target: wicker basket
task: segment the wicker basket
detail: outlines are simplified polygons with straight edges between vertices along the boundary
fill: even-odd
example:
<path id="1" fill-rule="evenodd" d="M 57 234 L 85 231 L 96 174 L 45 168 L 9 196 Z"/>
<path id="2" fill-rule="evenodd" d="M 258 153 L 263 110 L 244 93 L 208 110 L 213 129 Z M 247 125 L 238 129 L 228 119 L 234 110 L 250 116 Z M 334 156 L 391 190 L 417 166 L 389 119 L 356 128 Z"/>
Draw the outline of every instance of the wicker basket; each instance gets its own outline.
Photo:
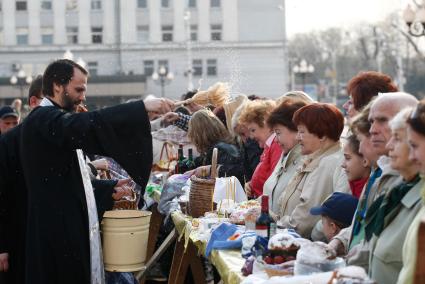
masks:
<path id="1" fill-rule="evenodd" d="M 202 178 L 194 176 L 191 177 L 191 185 L 189 197 L 188 212 L 191 217 L 197 218 L 203 216 L 206 212 L 213 211 L 213 199 L 215 184 L 217 173 L 216 169 L 217 167 L 217 150 L 215 147 L 213 151 L 211 170 L 211 178 Z"/>

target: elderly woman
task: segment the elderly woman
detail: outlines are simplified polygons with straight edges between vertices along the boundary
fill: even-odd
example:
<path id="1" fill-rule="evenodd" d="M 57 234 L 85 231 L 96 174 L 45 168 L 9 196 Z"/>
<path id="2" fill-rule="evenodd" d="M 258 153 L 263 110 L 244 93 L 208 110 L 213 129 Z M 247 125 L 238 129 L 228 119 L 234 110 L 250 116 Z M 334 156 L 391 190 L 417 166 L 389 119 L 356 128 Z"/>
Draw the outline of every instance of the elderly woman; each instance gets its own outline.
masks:
<path id="1" fill-rule="evenodd" d="M 368 71 L 366 72 L 360 72 L 348 82 L 347 91 L 349 95 L 349 99 L 343 106 L 347 114 L 349 120 L 361 111 L 363 107 L 367 105 L 372 99 L 380 93 L 397 92 L 397 88 L 391 77 L 385 74 L 373 71 Z"/>
<path id="2" fill-rule="evenodd" d="M 392 135 L 386 147 L 389 149 L 389 156 L 391 160 L 391 167 L 399 172 L 403 178 L 402 182 L 388 191 L 385 195 L 381 195 L 370 207 L 366 216 L 365 237 L 367 241 L 371 241 L 371 256 L 369 260 L 369 270 L 371 277 L 379 283 L 395 283 L 402 267 L 402 248 L 400 244 L 404 242 L 407 230 L 421 208 L 421 191 L 423 184 L 419 175 L 419 165 L 413 160 L 409 160 L 409 147 L 406 129 L 406 121 L 411 112 L 410 108 L 401 110 L 390 122 Z"/>
<path id="3" fill-rule="evenodd" d="M 267 121 L 268 126 L 275 132 L 276 138 L 282 149 L 282 154 L 278 163 L 270 176 L 266 181 L 263 188 L 263 194 L 269 195 L 270 209 L 274 214 L 279 214 L 279 198 L 286 187 L 295 174 L 297 167 L 299 167 L 301 163 L 301 147 L 296 139 L 297 133 L 297 129 L 292 119 L 295 112 L 309 103 L 298 99 L 291 98 L 282 101 L 282 102 L 270 115 Z"/>
<path id="4" fill-rule="evenodd" d="M 255 170 L 250 181 L 245 184 L 245 188 L 247 192 L 248 196 L 255 197 L 261 196 L 263 192 L 263 186 L 266 180 L 268 179 L 276 165 L 281 155 L 282 150 L 277 141 L 273 132 L 266 123 L 268 117 L 275 107 L 275 102 L 271 100 L 254 100 L 246 103 L 238 121 L 242 124 L 245 124 L 249 131 L 250 137 L 257 141 L 260 147 L 264 149 L 260 159 L 260 161 Z"/>
<path id="5" fill-rule="evenodd" d="M 419 226 L 421 222 L 425 217 L 425 192 L 422 188 L 421 195 L 422 200 L 419 203 L 421 208 L 414 218 L 413 220 L 408 221 L 406 220 L 405 224 L 410 224 L 406 234 L 404 244 L 402 248 L 402 268 L 399 274 L 397 282 L 399 284 L 409 284 L 418 283 L 420 282 L 414 279 L 415 273 L 418 268 L 416 266 L 417 262 L 419 262 L 417 252 L 418 254 L 418 240 Z M 421 175 L 425 175 L 425 102 L 423 99 L 410 115 L 407 121 L 407 139 L 410 146 L 409 159 L 415 162 L 419 165 L 419 170 Z M 416 203 L 414 207 L 418 206 Z M 401 242 L 399 242 L 400 247 Z"/>
<path id="6" fill-rule="evenodd" d="M 301 154 L 306 156 L 301 164 L 297 169 L 295 176 L 287 186 L 280 198 L 280 218 L 276 224 L 280 227 L 294 229 L 305 238 L 310 238 L 311 233 L 314 226 L 320 218 L 309 215 L 309 211 L 312 207 L 322 203 L 325 199 L 335 191 L 349 192 L 349 186 L 345 174 L 340 166 L 343 158 L 340 142 L 340 138 L 344 125 L 344 118 L 341 112 L 334 105 L 319 103 L 314 103 L 303 107 L 295 112 L 293 120 L 298 130 L 297 139 L 300 146 Z"/>
<path id="7" fill-rule="evenodd" d="M 217 162 L 218 166 L 218 174 L 220 177 L 229 176 L 236 176 L 242 184 L 244 174 L 242 160 L 238 147 L 233 144 L 234 140 L 224 125 L 211 111 L 203 109 L 194 113 L 189 122 L 188 137 L 195 146 L 201 155 L 195 159 L 195 163 L 198 167 L 193 173 L 198 176 L 205 172 L 209 174 L 211 169 L 212 153 L 214 148 L 218 148 L 218 158 Z"/>

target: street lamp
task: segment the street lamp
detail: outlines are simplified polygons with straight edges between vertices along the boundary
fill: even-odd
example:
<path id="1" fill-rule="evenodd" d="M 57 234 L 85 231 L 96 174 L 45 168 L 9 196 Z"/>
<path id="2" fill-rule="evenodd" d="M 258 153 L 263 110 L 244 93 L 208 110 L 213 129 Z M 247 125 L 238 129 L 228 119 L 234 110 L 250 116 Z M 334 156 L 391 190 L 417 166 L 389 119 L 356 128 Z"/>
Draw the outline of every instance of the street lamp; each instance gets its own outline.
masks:
<path id="1" fill-rule="evenodd" d="M 299 64 L 295 65 L 293 68 L 293 70 L 294 74 L 299 75 L 301 76 L 302 80 L 302 86 L 304 93 L 305 91 L 305 84 L 306 76 L 310 74 L 314 73 L 315 69 L 313 65 L 312 64 L 308 64 L 306 60 L 304 59 L 302 59 Z"/>
<path id="2" fill-rule="evenodd" d="M 186 11 L 184 17 L 185 24 L 186 40 L 187 63 L 187 71 L 184 73 L 187 75 L 188 83 L 188 90 L 193 90 L 193 81 L 192 83 L 193 77 L 192 54 L 192 50 L 191 29 L 191 24 L 190 26 L 191 15 L 190 11 Z"/>
<path id="3" fill-rule="evenodd" d="M 168 71 L 166 67 L 162 66 L 160 66 L 158 70 L 153 73 L 152 76 L 153 81 L 161 86 L 161 97 L 165 97 L 165 92 L 164 94 L 166 84 L 170 84 L 174 77 L 173 73 Z"/>
<path id="4" fill-rule="evenodd" d="M 25 86 L 31 84 L 31 83 L 33 79 L 30 75 L 26 75 L 25 71 L 23 69 L 19 69 L 17 75 L 12 75 L 10 79 L 10 83 L 15 86 L 18 86 L 20 90 L 20 95 L 23 100 L 24 97 L 24 90 Z"/>
<path id="5" fill-rule="evenodd" d="M 425 36 L 425 4 L 423 0 L 421 4 L 417 4 L 418 8 L 415 12 L 409 4 L 403 12 L 403 19 L 404 21 L 407 25 L 409 34 L 416 37 Z"/>

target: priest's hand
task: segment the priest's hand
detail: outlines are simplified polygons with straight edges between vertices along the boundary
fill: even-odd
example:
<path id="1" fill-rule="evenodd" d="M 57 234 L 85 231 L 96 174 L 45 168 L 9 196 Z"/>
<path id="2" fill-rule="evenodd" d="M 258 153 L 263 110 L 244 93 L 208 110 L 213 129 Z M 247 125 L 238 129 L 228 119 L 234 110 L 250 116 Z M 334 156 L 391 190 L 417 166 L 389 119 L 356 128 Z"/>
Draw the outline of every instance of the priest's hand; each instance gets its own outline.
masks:
<path id="1" fill-rule="evenodd" d="M 129 181 L 130 183 L 131 179 L 120 179 L 122 180 L 118 180 L 117 184 L 115 185 L 114 190 L 115 191 L 112 195 L 113 199 L 115 200 L 119 200 L 123 198 L 125 196 L 132 196 L 132 191 L 130 186 L 129 185 Z"/>
<path id="2" fill-rule="evenodd" d="M 172 100 L 163 98 L 155 98 L 151 99 L 148 99 L 144 100 L 145 108 L 147 112 L 155 112 L 161 114 L 171 112 L 174 106 L 174 102 Z"/>
<path id="3" fill-rule="evenodd" d="M 0 253 L 0 272 L 7 272 L 9 267 L 8 260 L 8 253 Z"/>

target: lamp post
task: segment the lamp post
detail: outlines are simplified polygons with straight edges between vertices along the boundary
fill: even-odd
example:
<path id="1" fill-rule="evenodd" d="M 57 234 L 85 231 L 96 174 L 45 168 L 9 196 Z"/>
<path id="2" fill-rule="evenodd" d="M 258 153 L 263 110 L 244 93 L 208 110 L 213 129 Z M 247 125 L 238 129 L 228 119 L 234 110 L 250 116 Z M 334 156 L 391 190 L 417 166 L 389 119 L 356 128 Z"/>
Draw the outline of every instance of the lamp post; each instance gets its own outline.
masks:
<path id="1" fill-rule="evenodd" d="M 152 77 L 153 81 L 161 86 L 161 97 L 165 97 L 165 85 L 170 84 L 171 82 L 174 78 L 174 76 L 172 72 L 169 72 L 165 66 L 160 66 L 157 71 L 155 71 L 152 75 Z"/>
<path id="2" fill-rule="evenodd" d="M 32 80 L 33 80 L 31 76 L 26 74 L 24 70 L 22 69 L 20 69 L 17 74 L 18 75 L 12 75 L 10 79 L 10 83 L 15 86 L 18 86 L 20 90 L 20 96 L 22 100 L 24 97 L 24 90 L 25 86 L 31 84 Z"/>
<path id="3" fill-rule="evenodd" d="M 187 63 L 187 71 L 184 73 L 187 75 L 188 81 L 188 90 L 193 90 L 193 76 L 192 55 L 192 48 L 191 31 L 191 27 L 190 23 L 191 15 L 190 11 L 186 11 L 184 17 L 185 24 L 186 40 Z"/>
<path id="4" fill-rule="evenodd" d="M 301 76 L 302 80 L 302 88 L 305 93 L 305 86 L 306 76 L 310 74 L 314 73 L 315 69 L 313 65 L 312 64 L 308 64 L 306 60 L 304 59 L 302 59 L 299 64 L 295 65 L 293 68 L 294 75 L 295 74 Z"/>
<path id="5" fill-rule="evenodd" d="M 415 1 L 415 3 L 418 7 L 416 11 L 409 5 L 407 5 L 407 6 L 403 12 L 403 19 L 406 24 L 408 27 L 408 31 L 410 35 L 417 37 L 425 36 L 425 2 L 423 1 L 422 0 L 422 4 L 416 3 Z"/>

